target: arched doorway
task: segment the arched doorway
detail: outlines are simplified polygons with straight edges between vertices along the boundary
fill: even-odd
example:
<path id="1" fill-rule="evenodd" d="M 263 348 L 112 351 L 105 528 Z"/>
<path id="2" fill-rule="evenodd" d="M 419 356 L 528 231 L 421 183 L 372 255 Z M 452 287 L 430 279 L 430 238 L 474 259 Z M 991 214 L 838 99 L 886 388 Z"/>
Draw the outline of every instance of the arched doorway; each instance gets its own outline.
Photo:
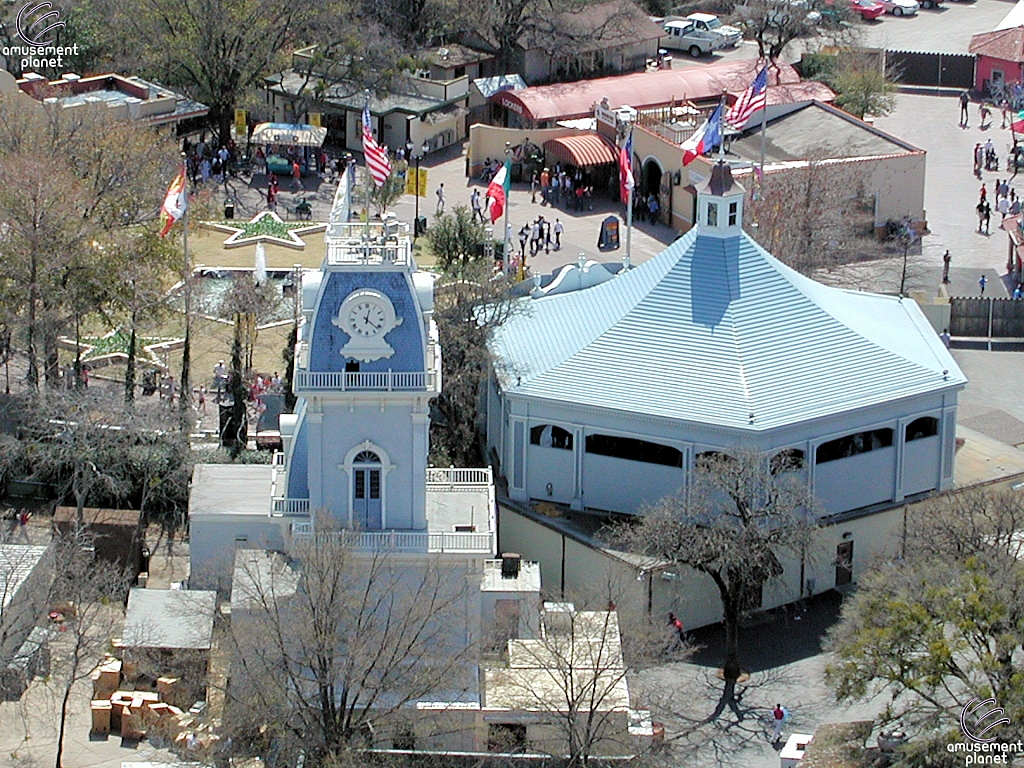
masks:
<path id="1" fill-rule="evenodd" d="M 668 205 L 670 200 L 671 190 L 670 186 L 671 176 L 665 173 L 659 161 L 653 157 L 649 157 L 643 162 L 640 189 L 640 193 L 638 201 L 640 219 L 654 223 L 667 222 Z M 657 213 L 653 220 L 650 214 L 648 200 L 651 195 L 655 196 L 658 202 Z"/>
<path id="2" fill-rule="evenodd" d="M 382 462 L 377 454 L 369 450 L 363 450 L 355 456 L 352 463 L 353 501 L 353 523 L 365 530 L 380 530 L 382 526 L 381 471 Z"/>

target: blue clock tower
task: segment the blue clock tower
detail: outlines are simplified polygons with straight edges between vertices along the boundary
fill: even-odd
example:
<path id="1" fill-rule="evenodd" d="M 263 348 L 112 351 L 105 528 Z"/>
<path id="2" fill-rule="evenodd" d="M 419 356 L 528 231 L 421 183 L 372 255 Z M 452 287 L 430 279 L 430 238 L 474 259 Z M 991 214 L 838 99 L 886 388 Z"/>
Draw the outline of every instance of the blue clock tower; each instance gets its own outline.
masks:
<path id="1" fill-rule="evenodd" d="M 285 444 L 286 488 L 275 489 L 275 506 L 284 513 L 329 511 L 340 525 L 369 531 L 389 529 L 419 531 L 427 529 L 425 496 L 429 429 L 429 400 L 441 390 L 441 362 L 436 327 L 432 319 L 433 276 L 416 270 L 407 228 L 391 218 L 367 228 L 365 224 L 341 222 L 332 224 L 327 235 L 328 252 L 321 270 L 305 274 L 302 283 L 302 320 L 296 354 L 293 388 L 299 399 L 295 414 L 281 418 L 281 431 Z"/>

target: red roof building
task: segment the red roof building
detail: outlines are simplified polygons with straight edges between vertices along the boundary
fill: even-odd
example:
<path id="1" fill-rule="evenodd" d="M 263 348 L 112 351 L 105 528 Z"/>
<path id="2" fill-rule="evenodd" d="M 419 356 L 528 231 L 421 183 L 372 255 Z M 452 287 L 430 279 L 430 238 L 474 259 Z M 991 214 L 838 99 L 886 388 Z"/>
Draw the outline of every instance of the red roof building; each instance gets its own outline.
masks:
<path id="1" fill-rule="evenodd" d="M 536 128 L 550 127 L 559 121 L 593 116 L 595 105 L 607 98 L 609 110 L 627 105 L 639 109 L 689 101 L 696 102 L 715 100 L 723 94 L 739 94 L 749 86 L 758 72 L 759 63 L 755 60 L 719 62 L 705 65 L 655 71 L 499 92 L 491 96 L 490 100 L 499 110 L 499 124 L 509 127 Z M 770 71 L 769 85 L 793 85 L 801 82 L 798 73 L 788 64 L 780 63 Z"/>
<path id="2" fill-rule="evenodd" d="M 968 52 L 976 55 L 975 80 L 975 90 L 987 94 L 991 93 L 991 86 L 996 83 L 1009 82 L 1020 82 L 1024 77 L 1024 25 L 973 35 Z"/>

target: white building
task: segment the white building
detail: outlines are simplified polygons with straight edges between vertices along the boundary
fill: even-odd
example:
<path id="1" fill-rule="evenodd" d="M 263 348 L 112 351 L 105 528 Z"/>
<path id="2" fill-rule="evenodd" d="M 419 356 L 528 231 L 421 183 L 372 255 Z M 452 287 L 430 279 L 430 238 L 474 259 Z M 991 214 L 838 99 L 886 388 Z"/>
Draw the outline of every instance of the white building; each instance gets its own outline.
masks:
<path id="1" fill-rule="evenodd" d="M 697 455 L 706 451 L 754 450 L 773 453 L 784 451 L 805 461 L 810 485 L 828 513 L 840 513 L 948 487 L 952 481 L 957 394 L 967 381 L 912 300 L 835 289 L 821 285 L 782 265 L 741 230 L 743 191 L 723 164 L 700 189 L 701 223 L 654 259 L 589 288 L 522 300 L 531 306 L 498 329 L 493 346 L 501 365 L 489 398 L 488 441 L 498 454 L 513 500 L 542 499 L 588 509 L 630 512 L 682 487 Z"/>
<path id="2" fill-rule="evenodd" d="M 809 487 L 822 504 L 826 523 L 852 519 L 952 485 L 957 395 L 967 381 L 913 300 L 824 287 L 781 264 L 742 231 L 744 189 L 733 181 L 728 166 L 720 163 L 698 190 L 698 225 L 652 260 L 612 276 L 596 264 L 578 265 L 521 301 L 529 306 L 498 329 L 492 345 L 498 361 L 488 400 L 487 437 L 514 501 L 544 500 L 577 510 L 631 513 L 684 486 L 698 456 L 705 452 L 756 451 L 801 460 Z M 558 544 L 531 522 L 503 515 L 501 546 L 540 561 L 548 574 L 563 571 L 568 558 L 551 555 Z M 793 579 L 774 604 L 833 586 L 823 571 L 809 589 L 802 579 Z M 718 620 L 701 597 L 686 626 Z M 856 532 L 851 529 L 838 544 L 837 557 L 852 563 Z M 885 544 L 869 537 L 862 546 L 862 556 Z M 561 587 L 588 577 L 566 574 Z M 848 568 L 836 574 L 836 584 L 851 578 Z"/>

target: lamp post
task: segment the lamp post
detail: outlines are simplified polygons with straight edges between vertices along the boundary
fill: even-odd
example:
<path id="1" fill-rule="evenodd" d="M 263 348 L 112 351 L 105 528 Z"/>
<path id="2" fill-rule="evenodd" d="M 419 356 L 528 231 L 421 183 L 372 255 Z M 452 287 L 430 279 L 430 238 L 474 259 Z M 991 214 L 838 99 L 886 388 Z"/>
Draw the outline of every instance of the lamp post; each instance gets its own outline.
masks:
<path id="1" fill-rule="evenodd" d="M 502 256 L 503 274 L 507 274 L 510 264 L 508 256 L 509 240 L 508 234 L 509 226 L 509 216 L 510 200 L 506 198 L 504 210 L 503 249 Z M 513 151 L 512 146 L 510 141 L 505 141 L 505 149 L 507 173 L 506 182 L 508 188 L 511 189 L 511 158 Z M 523 260 L 525 263 L 525 252 Z"/>
<path id="2" fill-rule="evenodd" d="M 425 140 L 418 152 L 413 156 L 414 146 L 410 140 L 406 145 L 407 153 L 407 157 L 411 157 L 415 162 L 415 175 L 413 184 L 415 203 L 415 208 L 413 234 L 413 245 L 419 233 L 419 173 L 421 160 L 429 150 L 429 145 Z"/>

